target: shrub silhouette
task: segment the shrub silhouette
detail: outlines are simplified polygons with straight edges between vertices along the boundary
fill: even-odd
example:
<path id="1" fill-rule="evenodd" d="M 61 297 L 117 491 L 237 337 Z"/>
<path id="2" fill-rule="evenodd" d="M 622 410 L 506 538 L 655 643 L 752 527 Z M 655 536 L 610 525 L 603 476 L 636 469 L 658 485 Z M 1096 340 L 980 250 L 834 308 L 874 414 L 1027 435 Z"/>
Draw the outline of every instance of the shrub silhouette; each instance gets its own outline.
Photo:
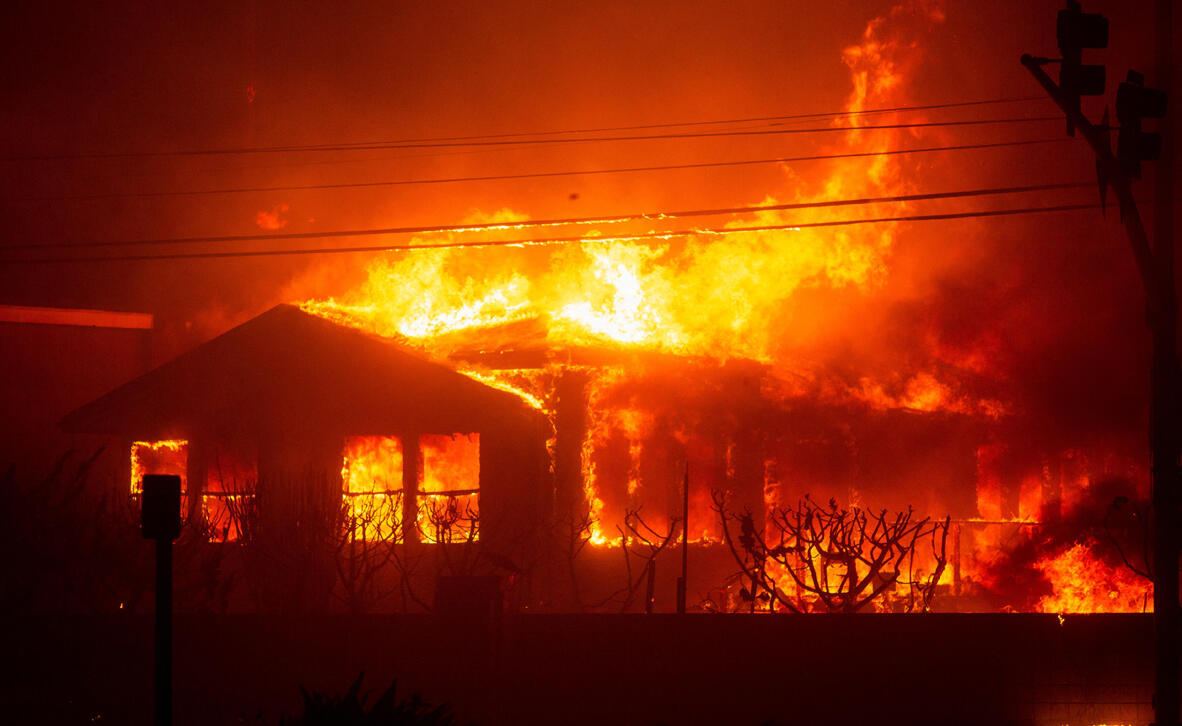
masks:
<path id="1" fill-rule="evenodd" d="M 361 693 L 361 687 L 364 676 L 363 671 L 345 693 L 338 695 L 329 695 L 299 687 L 304 701 L 304 714 L 294 719 L 281 718 L 280 726 L 457 726 L 457 722 L 447 703 L 437 706 L 432 706 L 424 701 L 419 693 L 412 693 L 409 699 L 400 702 L 397 698 L 397 679 L 381 694 L 372 707 L 366 707 L 371 692 Z"/>

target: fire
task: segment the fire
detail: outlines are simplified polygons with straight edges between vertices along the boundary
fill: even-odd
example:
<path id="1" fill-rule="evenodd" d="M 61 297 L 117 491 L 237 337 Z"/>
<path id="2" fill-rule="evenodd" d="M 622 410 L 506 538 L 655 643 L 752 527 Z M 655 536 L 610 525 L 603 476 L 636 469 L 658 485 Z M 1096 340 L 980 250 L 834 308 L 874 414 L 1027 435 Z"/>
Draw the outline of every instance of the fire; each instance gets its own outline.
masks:
<path id="1" fill-rule="evenodd" d="M 403 481 L 405 451 L 403 441 L 395 436 L 360 436 L 346 438 L 341 471 L 344 493 L 345 525 L 356 539 L 404 543 L 412 533 L 425 543 L 476 541 L 479 537 L 479 436 L 475 434 L 425 435 L 419 437 L 420 471 L 419 480 L 410 488 Z M 413 519 L 414 533 L 407 532 L 403 509 L 409 499 L 418 503 Z"/>
<path id="2" fill-rule="evenodd" d="M 489 274 L 481 275 L 481 260 L 469 259 L 470 255 L 443 249 L 423 250 L 399 260 L 379 259 L 370 265 L 366 282 L 341 300 L 307 301 L 301 304 L 304 310 L 343 324 L 361 328 L 389 338 L 414 341 L 427 348 L 432 338 L 452 331 L 501 325 L 530 317 L 534 312 L 530 306 L 530 283 L 527 277 L 503 265 Z M 526 216 L 505 210 L 491 216 L 473 216 L 467 221 L 473 224 L 523 221 Z"/>
<path id="3" fill-rule="evenodd" d="M 638 495 L 641 485 L 639 468 L 644 439 L 651 433 L 654 421 L 650 413 L 635 409 L 612 410 L 598 398 L 610 389 L 610 376 L 599 381 L 599 385 L 591 394 L 590 410 L 599 413 L 594 419 L 584 444 L 584 491 L 590 506 L 590 541 L 597 545 L 605 545 L 619 542 L 622 536 L 616 528 L 622 524 L 624 513 L 639 506 Z M 664 525 L 660 522 L 647 521 L 650 526 Z M 611 457 L 611 452 L 618 452 L 617 456 Z"/>
<path id="4" fill-rule="evenodd" d="M 1095 556 L 1096 542 L 1083 540 L 1052 556 L 1048 556 L 1036 563 L 1036 567 L 1049 582 L 1053 590 L 1052 594 L 1042 597 L 1037 604 L 1037 611 L 1051 613 L 1123 613 L 1152 611 L 1152 584 L 1123 565 L 1111 565 Z"/>
<path id="5" fill-rule="evenodd" d="M 475 434 L 446 436 L 430 435 L 421 437 L 423 472 L 419 493 L 418 526 L 423 541 L 430 543 L 475 541 L 479 539 L 479 436 Z"/>
<path id="6" fill-rule="evenodd" d="M 466 375 L 490 387 L 515 395 L 536 410 L 543 411 L 547 410 L 545 403 L 539 395 L 508 379 L 503 371 L 500 376 L 492 375 L 484 371 L 473 369 L 466 369 L 461 371 Z M 526 375 L 525 371 L 517 371 L 518 375 Z"/>
<path id="7" fill-rule="evenodd" d="M 909 378 L 899 388 L 897 393 L 888 392 L 882 382 L 863 378 L 857 391 L 857 396 L 870 405 L 881 410 L 900 408 L 928 412 L 952 412 L 998 420 L 1008 412 L 1008 406 L 1003 402 L 971 396 L 954 390 L 952 386 L 939 380 L 930 372 L 922 371 Z"/>
<path id="8" fill-rule="evenodd" d="M 554 350 L 584 346 L 607 350 L 646 351 L 719 362 L 735 359 L 765 362 L 793 378 L 802 368 L 783 347 L 784 302 L 798 292 L 813 289 L 849 289 L 871 294 L 886 280 L 898 230 L 890 224 L 850 228 L 743 231 L 746 227 L 837 220 L 849 215 L 848 210 L 818 208 L 802 213 L 769 210 L 721 223 L 725 234 L 687 232 L 682 235 L 639 242 L 618 240 L 636 225 L 630 223 L 582 225 L 583 243 L 545 247 L 453 248 L 425 249 L 373 261 L 366 282 L 340 298 L 302 302 L 306 311 L 447 357 L 465 339 L 540 346 Z M 593 521 L 592 542 L 606 544 L 619 539 L 615 530 L 626 510 L 648 501 L 647 516 L 668 524 L 680 509 L 667 500 L 656 506 L 641 469 L 663 453 L 647 451 L 653 413 L 625 405 L 603 404 L 617 385 L 629 385 L 631 374 L 597 367 L 586 371 L 592 377 L 587 435 L 583 448 L 585 498 Z M 1001 416 L 1002 404 L 974 400 L 934 373 L 919 371 L 896 393 L 867 375 L 858 386 L 839 387 L 832 396 L 878 406 Z M 901 193 L 907 189 L 897 157 L 879 156 L 836 161 L 816 187 L 794 182 L 787 191 L 765 196 L 760 204 Z M 844 59 L 855 79 L 847 107 L 851 111 L 900 102 L 905 64 L 893 59 L 906 49 L 882 37 L 881 27 L 872 25 L 861 45 L 845 50 Z M 481 381 L 515 393 L 537 410 L 545 410 L 545 398 L 516 385 L 504 374 L 461 362 L 456 366 Z M 705 540 L 718 535 L 708 513 L 708 482 L 702 481 L 691 495 L 695 535 Z M 893 132 L 867 131 L 848 135 L 839 150 L 885 149 L 895 141 Z M 530 218 L 526 214 L 503 209 L 492 215 L 470 217 L 464 225 L 494 224 L 503 231 Z M 692 427 L 674 426 L 688 458 L 696 446 L 719 451 L 724 441 L 695 441 Z M 482 238 L 487 229 L 416 238 L 418 244 Z M 626 450 L 610 465 L 612 446 Z M 840 120 L 841 125 L 860 125 L 860 120 Z M 625 470 L 608 474 L 612 465 Z"/>
<path id="9" fill-rule="evenodd" d="M 142 479 L 145 474 L 157 474 L 176 475 L 181 477 L 181 493 L 187 492 L 187 470 L 188 440 L 160 440 L 158 441 L 137 441 L 132 443 L 130 451 L 130 492 L 134 495 L 142 494 Z"/>
<path id="10" fill-rule="evenodd" d="M 216 446 L 207 461 L 205 480 L 201 498 L 202 513 L 210 542 L 238 542 L 249 535 L 248 528 L 253 516 L 258 475 L 255 457 L 244 452 Z"/>
<path id="11" fill-rule="evenodd" d="M 850 233 L 773 230 L 735 233 L 720 240 L 691 234 L 687 240 L 655 246 L 621 242 L 597 243 L 593 236 L 583 246 L 552 253 L 546 268 L 529 280 L 517 272 L 468 277 L 472 267 L 526 265 L 534 250 L 421 250 L 400 261 L 381 260 L 371 265 L 369 280 L 343 300 L 309 301 L 301 305 L 308 312 L 433 350 L 436 338 L 459 331 L 478 331 L 530 319 L 545 320 L 545 342 L 553 346 L 602 345 L 724 358 L 772 359 L 774 342 L 765 327 L 786 297 L 798 288 L 830 284 L 840 286 L 871 286 L 882 273 L 890 242 L 872 238 L 855 243 Z M 783 223 L 782 214 L 765 212 L 760 217 L 776 217 L 759 223 Z"/>
<path id="12" fill-rule="evenodd" d="M 766 211 L 721 223 L 724 234 L 687 231 L 664 240 L 620 241 L 636 223 L 581 224 L 582 243 L 540 247 L 456 248 L 422 249 L 373 261 L 363 284 L 341 297 L 302 302 L 303 310 L 447 356 L 458 332 L 478 338 L 515 324 L 536 320 L 532 342 L 555 348 L 585 345 L 721 359 L 755 360 L 799 370 L 783 348 L 784 304 L 795 292 L 813 289 L 850 289 L 873 293 L 889 276 L 889 263 L 898 234 L 894 224 L 848 228 L 741 231 L 750 226 L 832 221 L 850 216 L 848 209 L 816 208 L 806 212 Z M 843 52 L 855 86 L 845 106 L 850 111 L 900 103 L 909 62 L 900 58 L 915 50 L 887 36 L 878 20 L 869 26 L 862 43 Z M 753 201 L 768 204 L 903 193 L 908 189 L 898 157 L 881 156 L 836 160 L 815 186 L 793 178 L 788 189 Z M 891 397 L 870 377 L 844 394 L 886 405 L 914 406 L 923 410 L 975 410 L 978 406 L 933 372 L 915 374 L 903 394 Z M 848 135 L 835 151 L 884 150 L 897 140 L 895 131 L 866 131 Z M 508 229 L 530 218 L 526 213 L 504 209 L 490 215 L 474 215 L 462 223 Z M 482 239 L 491 229 L 416 237 L 415 244 Z M 835 125 L 863 126 L 863 117 L 853 116 L 836 120 Z M 926 8 L 930 21 L 940 22 L 939 12 Z M 869 215 L 887 211 L 872 205 Z"/>
<path id="13" fill-rule="evenodd" d="M 587 249 L 590 259 L 586 270 L 583 290 L 595 290 L 593 295 L 580 294 L 576 300 L 561 306 L 555 314 L 557 320 L 570 325 L 569 335 L 577 340 L 582 337 L 605 339 L 627 344 L 644 344 L 658 339 L 670 327 L 667 313 L 647 301 L 655 284 L 645 284 L 644 280 L 650 261 L 664 251 L 625 244 L 613 244 L 605 248 Z M 665 344 L 677 344 L 679 340 L 666 338 Z"/>
<path id="14" fill-rule="evenodd" d="M 766 506 L 808 484 L 810 462 L 755 449 L 743 438 L 752 420 L 783 415 L 795 404 L 958 418 L 994 432 L 1021 409 L 1017 403 L 979 392 L 965 382 L 997 374 L 989 339 L 959 348 L 926 338 L 906 360 L 854 362 L 839 371 L 824 362 L 820 331 L 847 326 L 856 332 L 861 321 L 836 320 L 825 307 L 832 294 L 873 301 L 890 283 L 902 228 L 894 223 L 820 228 L 806 225 L 852 218 L 850 207 L 818 207 L 796 211 L 766 210 L 711 222 L 698 229 L 655 217 L 554 226 L 554 237 L 575 243 L 430 248 L 453 242 L 504 239 L 531 219 L 524 211 L 506 209 L 461 220 L 472 229 L 419 235 L 412 242 L 422 248 L 389 254 L 370 262 L 364 283 L 338 297 L 300 302 L 303 310 L 419 349 L 485 384 L 509 392 L 556 421 L 554 382 L 571 371 L 586 377 L 586 419 L 579 453 L 589 542 L 602 546 L 619 546 L 627 513 L 638 512 L 658 532 L 684 519 L 681 486 L 688 477 L 688 538 L 700 544 L 722 540 L 710 489 L 756 483 Z M 479 440 L 474 434 L 420 437 L 421 482 L 402 482 L 403 444 L 395 437 L 357 437 L 347 442 L 341 476 L 353 518 L 371 518 L 377 502 L 391 510 L 377 535 L 413 525 L 403 520 L 403 500 L 413 488 L 417 503 L 413 524 L 424 543 L 478 539 Z M 1091 480 L 1072 476 L 1066 459 L 1014 473 L 998 463 L 1010 454 L 1004 445 L 985 435 L 976 450 L 976 472 L 954 474 L 976 488 L 976 516 L 962 518 L 966 564 L 1013 545 L 1014 531 L 1028 532 Z M 833 160 L 807 179 L 787 169 L 783 186 L 754 195 L 747 203 L 765 205 L 908 194 L 921 187 L 917 168 L 888 153 L 906 132 L 860 128 L 904 119 L 888 114 L 840 117 L 834 125 L 854 128 L 825 152 L 871 152 L 874 156 Z M 922 55 L 922 46 L 897 29 L 906 23 L 939 24 L 944 18 L 938 6 L 922 3 L 918 13 L 899 8 L 869 24 L 861 40 L 841 53 L 853 87 L 844 106 L 850 112 L 905 105 L 907 83 Z M 1038 566 L 1055 591 L 1036 606 L 1050 612 L 1140 610 L 1145 588 L 1090 556 L 1083 544 L 1056 550 Z M 533 368 L 498 364 L 499 352 L 541 351 Z M 907 213 L 905 205 L 858 207 L 868 218 Z M 853 458 L 843 445 L 816 434 L 816 451 L 832 446 Z M 953 485 L 934 476 L 915 485 L 934 491 Z M 843 496 L 855 505 L 862 496 L 853 478 Z M 693 412 L 689 400 L 722 402 Z M 951 566 L 939 578 L 944 587 L 953 585 Z M 579 352 L 591 350 L 591 362 L 580 362 Z M 653 232 L 646 240 L 621 239 Z M 746 407 L 750 418 L 733 413 Z"/>
<path id="15" fill-rule="evenodd" d="M 345 523 L 355 539 L 397 542 L 402 541 L 403 452 L 401 439 L 390 436 L 368 436 L 346 438 L 341 472 L 344 488 Z"/>
<path id="16" fill-rule="evenodd" d="M 345 491 L 351 493 L 369 493 L 402 490 L 402 443 L 399 438 L 391 436 L 374 436 L 372 437 L 350 437 L 346 439 L 341 472 Z"/>

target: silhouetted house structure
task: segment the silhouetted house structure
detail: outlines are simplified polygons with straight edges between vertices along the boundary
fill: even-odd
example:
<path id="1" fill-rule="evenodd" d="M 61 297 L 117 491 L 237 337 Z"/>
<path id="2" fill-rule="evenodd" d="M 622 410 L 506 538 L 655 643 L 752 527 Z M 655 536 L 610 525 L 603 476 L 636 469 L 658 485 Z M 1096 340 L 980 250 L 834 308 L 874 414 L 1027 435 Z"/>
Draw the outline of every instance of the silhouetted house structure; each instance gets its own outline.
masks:
<path id="1" fill-rule="evenodd" d="M 308 314 L 293 306 L 280 305 L 66 415 L 61 424 L 65 431 L 116 436 L 132 454 L 128 466 L 167 471 L 171 468 L 184 477 L 189 516 L 204 514 L 215 526 L 226 519 L 227 501 L 258 496 L 261 503 L 272 488 L 317 482 L 326 498 L 339 497 L 344 476 L 346 496 L 396 501 L 398 511 L 389 515 L 405 525 L 396 538 L 412 542 L 425 534 L 411 522 L 430 527 L 422 511 L 430 501 L 460 503 L 462 508 L 483 512 L 480 540 L 497 534 L 488 527 L 525 526 L 543 515 L 547 475 L 545 418 L 515 395 L 495 389 L 391 342 Z M 134 492 L 139 471 L 127 472 Z M 240 523 L 221 534 L 234 539 Z"/>

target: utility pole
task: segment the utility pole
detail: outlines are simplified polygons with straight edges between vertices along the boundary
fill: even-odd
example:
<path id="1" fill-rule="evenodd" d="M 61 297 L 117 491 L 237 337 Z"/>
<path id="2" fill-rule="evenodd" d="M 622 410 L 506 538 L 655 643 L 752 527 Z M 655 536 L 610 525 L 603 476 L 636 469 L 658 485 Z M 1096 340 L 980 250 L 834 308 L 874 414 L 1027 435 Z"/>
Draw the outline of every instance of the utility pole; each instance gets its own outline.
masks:
<path id="1" fill-rule="evenodd" d="M 1102 200 L 1110 186 L 1113 190 L 1144 288 L 1153 347 L 1151 382 L 1150 438 L 1152 471 L 1154 618 L 1154 726 L 1179 726 L 1179 657 L 1182 610 L 1179 606 L 1179 511 L 1179 456 L 1182 445 L 1177 327 L 1178 319 L 1173 238 L 1172 133 L 1152 134 L 1140 131 L 1140 117 L 1162 118 L 1165 114 L 1166 94 L 1172 86 L 1172 0 L 1157 0 L 1156 33 L 1156 81 L 1161 91 L 1144 88 L 1141 75 L 1131 71 L 1117 94 L 1117 113 L 1120 126 L 1117 155 L 1112 154 L 1106 110 L 1103 128 L 1094 127 L 1080 110 L 1079 95 L 1099 95 L 1104 92 L 1103 66 L 1082 66 L 1080 48 L 1101 48 L 1107 46 L 1107 20 L 1098 15 L 1083 13 L 1077 0 L 1068 0 L 1067 9 L 1059 12 L 1058 33 L 1062 62 L 1059 86 L 1042 69 L 1053 60 L 1023 55 L 1021 61 L 1067 116 L 1069 134 L 1077 128 L 1095 153 Z M 1155 175 L 1154 237 L 1151 245 L 1132 193 L 1130 177 L 1140 177 L 1140 161 L 1157 159 Z"/>
<path id="2" fill-rule="evenodd" d="M 1180 621 L 1178 563 L 1179 552 L 1178 513 L 1180 428 L 1179 423 L 1179 373 L 1177 347 L 1177 327 L 1178 321 L 1173 232 L 1173 135 L 1167 127 L 1161 135 L 1161 150 L 1155 173 L 1154 256 L 1157 262 L 1159 307 L 1154 321 L 1153 398 L 1152 416 L 1154 540 L 1155 722 L 1157 726 L 1179 724 L 1180 703 L 1179 678 Z M 1156 85 L 1168 94 L 1172 90 L 1172 49 L 1173 19 L 1172 0 L 1158 0 L 1156 10 Z"/>

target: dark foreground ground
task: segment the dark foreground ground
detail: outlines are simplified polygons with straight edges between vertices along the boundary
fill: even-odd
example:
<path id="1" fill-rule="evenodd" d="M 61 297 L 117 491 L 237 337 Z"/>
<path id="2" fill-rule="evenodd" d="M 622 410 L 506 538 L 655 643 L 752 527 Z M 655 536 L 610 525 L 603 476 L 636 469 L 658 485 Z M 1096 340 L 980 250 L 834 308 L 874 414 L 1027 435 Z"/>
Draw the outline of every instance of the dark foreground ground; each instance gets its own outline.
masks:
<path id="1" fill-rule="evenodd" d="M 1055 615 L 921 615 L 791 616 L 743 615 L 526 615 L 507 617 L 494 627 L 433 616 L 178 616 L 176 620 L 176 724 L 276 723 L 280 714 L 300 711 L 299 685 L 340 693 L 364 670 L 367 688 L 381 690 L 397 677 L 400 691 L 420 690 L 430 702 L 448 701 L 463 721 L 496 726 L 514 724 L 885 724 L 1144 724 L 1150 722 L 1152 622 L 1147 615 L 1067 616 L 1061 624 Z M 0 687 L 0 724 L 147 724 L 151 718 L 152 618 L 131 616 L 49 616 L 8 620 L 0 640 L 5 665 Z"/>

